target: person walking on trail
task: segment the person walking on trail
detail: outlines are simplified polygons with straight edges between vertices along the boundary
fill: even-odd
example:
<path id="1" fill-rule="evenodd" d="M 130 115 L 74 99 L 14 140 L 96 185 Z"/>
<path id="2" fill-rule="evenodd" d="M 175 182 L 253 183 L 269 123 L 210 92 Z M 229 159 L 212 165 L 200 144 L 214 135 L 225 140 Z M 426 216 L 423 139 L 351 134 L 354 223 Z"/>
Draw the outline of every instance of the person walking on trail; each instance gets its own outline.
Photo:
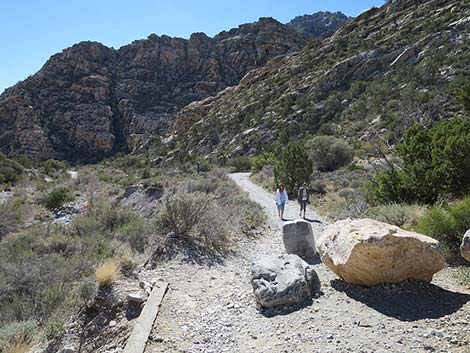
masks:
<path id="1" fill-rule="evenodd" d="M 303 218 L 307 217 L 306 216 L 306 210 L 307 206 L 310 202 L 309 196 L 310 197 L 308 188 L 306 183 L 303 183 L 302 187 L 298 189 L 298 200 L 300 207 L 299 217 L 302 217 L 302 212 L 303 214 Z"/>
<path id="2" fill-rule="evenodd" d="M 284 212 L 285 206 L 288 201 L 288 196 L 286 191 L 284 188 L 283 184 L 280 184 L 276 192 L 276 202 L 278 211 L 278 215 L 280 219 L 283 219 Z"/>

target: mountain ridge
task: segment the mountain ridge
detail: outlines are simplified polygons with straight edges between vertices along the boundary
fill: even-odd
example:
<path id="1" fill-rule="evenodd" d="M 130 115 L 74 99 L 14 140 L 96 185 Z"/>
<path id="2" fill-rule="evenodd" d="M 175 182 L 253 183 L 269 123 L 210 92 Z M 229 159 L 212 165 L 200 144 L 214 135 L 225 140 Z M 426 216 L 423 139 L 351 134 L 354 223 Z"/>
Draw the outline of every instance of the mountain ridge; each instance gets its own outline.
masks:
<path id="1" fill-rule="evenodd" d="M 181 111 L 177 119 L 177 144 L 185 153 L 213 158 L 253 155 L 270 148 L 276 143 L 285 144 L 288 140 L 303 138 L 322 132 L 347 138 L 356 144 L 366 143 L 374 138 L 380 138 L 385 145 L 392 146 L 399 143 L 404 131 L 416 122 L 428 127 L 433 121 L 451 116 L 458 112 L 452 92 L 470 76 L 468 62 L 470 27 L 470 5 L 453 0 L 437 0 L 422 2 L 411 0 L 389 2 L 380 8 L 373 8 L 347 23 L 331 36 L 322 41 L 312 41 L 301 51 L 271 60 L 268 65 L 248 73 L 239 84 L 214 97 L 192 104 Z"/>
<path id="2" fill-rule="evenodd" d="M 261 17 L 257 22 L 244 24 L 211 37 L 203 33 L 194 33 L 187 39 L 154 34 L 115 49 L 93 41 L 80 42 L 51 56 L 37 73 L 9 88 L 0 97 L 0 151 L 11 156 L 22 155 L 43 159 L 63 159 L 74 162 L 94 162 L 118 152 L 129 152 L 150 136 L 161 135 L 172 129 L 176 114 L 182 108 L 188 104 L 216 94 L 227 87 L 236 85 L 245 74 L 251 70 L 260 67 L 273 58 L 300 50 L 307 42 L 307 38 L 290 27 L 268 17 Z"/>

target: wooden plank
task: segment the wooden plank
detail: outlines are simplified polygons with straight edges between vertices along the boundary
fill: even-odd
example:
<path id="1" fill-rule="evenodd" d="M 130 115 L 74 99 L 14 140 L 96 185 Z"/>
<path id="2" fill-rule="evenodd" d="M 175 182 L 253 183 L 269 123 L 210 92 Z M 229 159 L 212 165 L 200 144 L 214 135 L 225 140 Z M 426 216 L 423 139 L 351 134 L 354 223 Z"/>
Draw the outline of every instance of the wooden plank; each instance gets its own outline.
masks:
<path id="1" fill-rule="evenodd" d="M 123 353 L 143 353 L 145 349 L 147 341 L 151 331 L 162 301 L 168 287 L 168 283 L 158 281 L 154 286 L 150 295 L 139 317 L 137 318 L 132 332 L 128 339 Z"/>

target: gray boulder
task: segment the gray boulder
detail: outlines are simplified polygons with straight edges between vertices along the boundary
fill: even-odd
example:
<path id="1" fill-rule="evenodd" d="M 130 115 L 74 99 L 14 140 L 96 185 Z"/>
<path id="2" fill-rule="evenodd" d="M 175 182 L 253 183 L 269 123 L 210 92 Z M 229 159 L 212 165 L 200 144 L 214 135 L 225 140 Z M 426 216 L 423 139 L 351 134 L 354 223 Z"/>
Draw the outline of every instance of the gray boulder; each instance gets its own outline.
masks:
<path id="1" fill-rule="evenodd" d="M 470 230 L 468 230 L 465 234 L 463 238 L 462 243 L 460 247 L 461 255 L 468 261 L 470 261 Z"/>
<path id="2" fill-rule="evenodd" d="M 264 308 L 287 304 L 292 304 L 301 303 L 310 298 L 319 296 L 320 292 L 320 282 L 315 270 L 299 257 L 293 254 L 288 255 L 272 256 L 268 255 L 260 257 L 253 262 L 251 266 L 251 271 L 252 277 L 251 281 L 256 299 L 259 305 Z"/>
<path id="3" fill-rule="evenodd" d="M 317 253 L 316 251 L 315 242 L 311 225 L 309 222 L 302 220 L 296 220 L 294 221 L 286 222 L 283 227 L 283 240 L 286 251 L 290 254 L 295 254 L 303 258 L 307 258 L 312 257 Z"/>

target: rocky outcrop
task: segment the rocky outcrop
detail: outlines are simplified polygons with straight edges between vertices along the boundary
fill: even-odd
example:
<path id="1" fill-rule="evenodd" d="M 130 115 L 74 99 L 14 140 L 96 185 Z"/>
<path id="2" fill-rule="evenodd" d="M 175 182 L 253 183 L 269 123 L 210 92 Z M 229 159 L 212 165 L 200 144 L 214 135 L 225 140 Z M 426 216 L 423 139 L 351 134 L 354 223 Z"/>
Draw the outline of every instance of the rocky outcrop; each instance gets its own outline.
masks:
<path id="1" fill-rule="evenodd" d="M 316 37 L 325 37 L 330 35 L 352 18 L 340 12 L 333 13 L 328 11 L 324 12 L 323 11 L 308 15 L 298 16 L 286 24 L 309 38 Z"/>
<path id="2" fill-rule="evenodd" d="M 296 255 L 290 254 L 291 255 L 269 256 L 263 256 L 253 262 L 251 266 L 251 273 L 252 277 L 251 281 L 256 299 L 258 303 L 262 308 L 266 308 L 280 305 L 301 303 L 320 294 L 320 281 L 314 269 Z"/>
<path id="3" fill-rule="evenodd" d="M 117 50 L 95 42 L 82 42 L 51 57 L 39 72 L 5 91 L 0 97 L 0 151 L 10 155 L 24 155 L 44 159 L 51 158 L 75 161 L 95 161 L 119 151 L 133 150 L 149 136 L 162 134 L 173 127 L 175 113 L 190 102 L 200 100 L 216 93 L 228 86 L 236 85 L 248 71 L 264 65 L 270 58 L 300 50 L 306 42 L 304 37 L 289 27 L 269 18 L 262 18 L 256 23 L 246 24 L 211 38 L 202 33 L 195 33 L 188 40 L 152 34 L 146 39 L 136 41 Z"/>
<path id="4" fill-rule="evenodd" d="M 283 226 L 283 240 L 286 251 L 290 254 L 294 254 L 299 256 L 303 258 L 308 258 L 313 257 L 316 253 L 315 242 L 312 228 L 309 222 L 302 220 L 297 220 L 293 221 L 285 222 Z"/>
<path id="5" fill-rule="evenodd" d="M 421 234 L 402 230 L 398 227 L 369 219 L 347 219 L 336 222 L 328 227 L 319 238 L 317 245 L 323 263 L 340 277 L 348 283 L 366 286 L 371 286 L 383 283 L 395 283 L 410 279 L 419 280 L 430 282 L 434 274 L 446 267 L 442 247 L 438 241 Z"/>
<path id="6" fill-rule="evenodd" d="M 462 241 L 460 248 L 461 256 L 470 262 L 470 230 L 468 230 L 465 234 Z"/>
<path id="7" fill-rule="evenodd" d="M 306 138 L 321 131 L 334 131 L 335 135 L 355 141 L 359 139 L 366 141 L 379 137 L 392 147 L 401 141 L 404 131 L 416 123 L 429 127 L 435 120 L 453 117 L 459 109 L 451 93 L 451 87 L 459 81 L 459 77 L 470 77 L 470 66 L 466 65 L 470 30 L 470 8 L 458 0 L 441 0 L 421 2 L 413 0 L 398 1 L 389 2 L 380 8 L 371 9 L 345 24 L 332 35 L 321 41 L 311 41 L 299 52 L 270 60 L 266 66 L 249 72 L 238 85 L 222 92 L 209 100 L 193 103 L 179 112 L 177 138 L 180 146 L 190 154 L 201 155 L 212 158 L 255 155 L 270 148 L 277 142 Z"/>

